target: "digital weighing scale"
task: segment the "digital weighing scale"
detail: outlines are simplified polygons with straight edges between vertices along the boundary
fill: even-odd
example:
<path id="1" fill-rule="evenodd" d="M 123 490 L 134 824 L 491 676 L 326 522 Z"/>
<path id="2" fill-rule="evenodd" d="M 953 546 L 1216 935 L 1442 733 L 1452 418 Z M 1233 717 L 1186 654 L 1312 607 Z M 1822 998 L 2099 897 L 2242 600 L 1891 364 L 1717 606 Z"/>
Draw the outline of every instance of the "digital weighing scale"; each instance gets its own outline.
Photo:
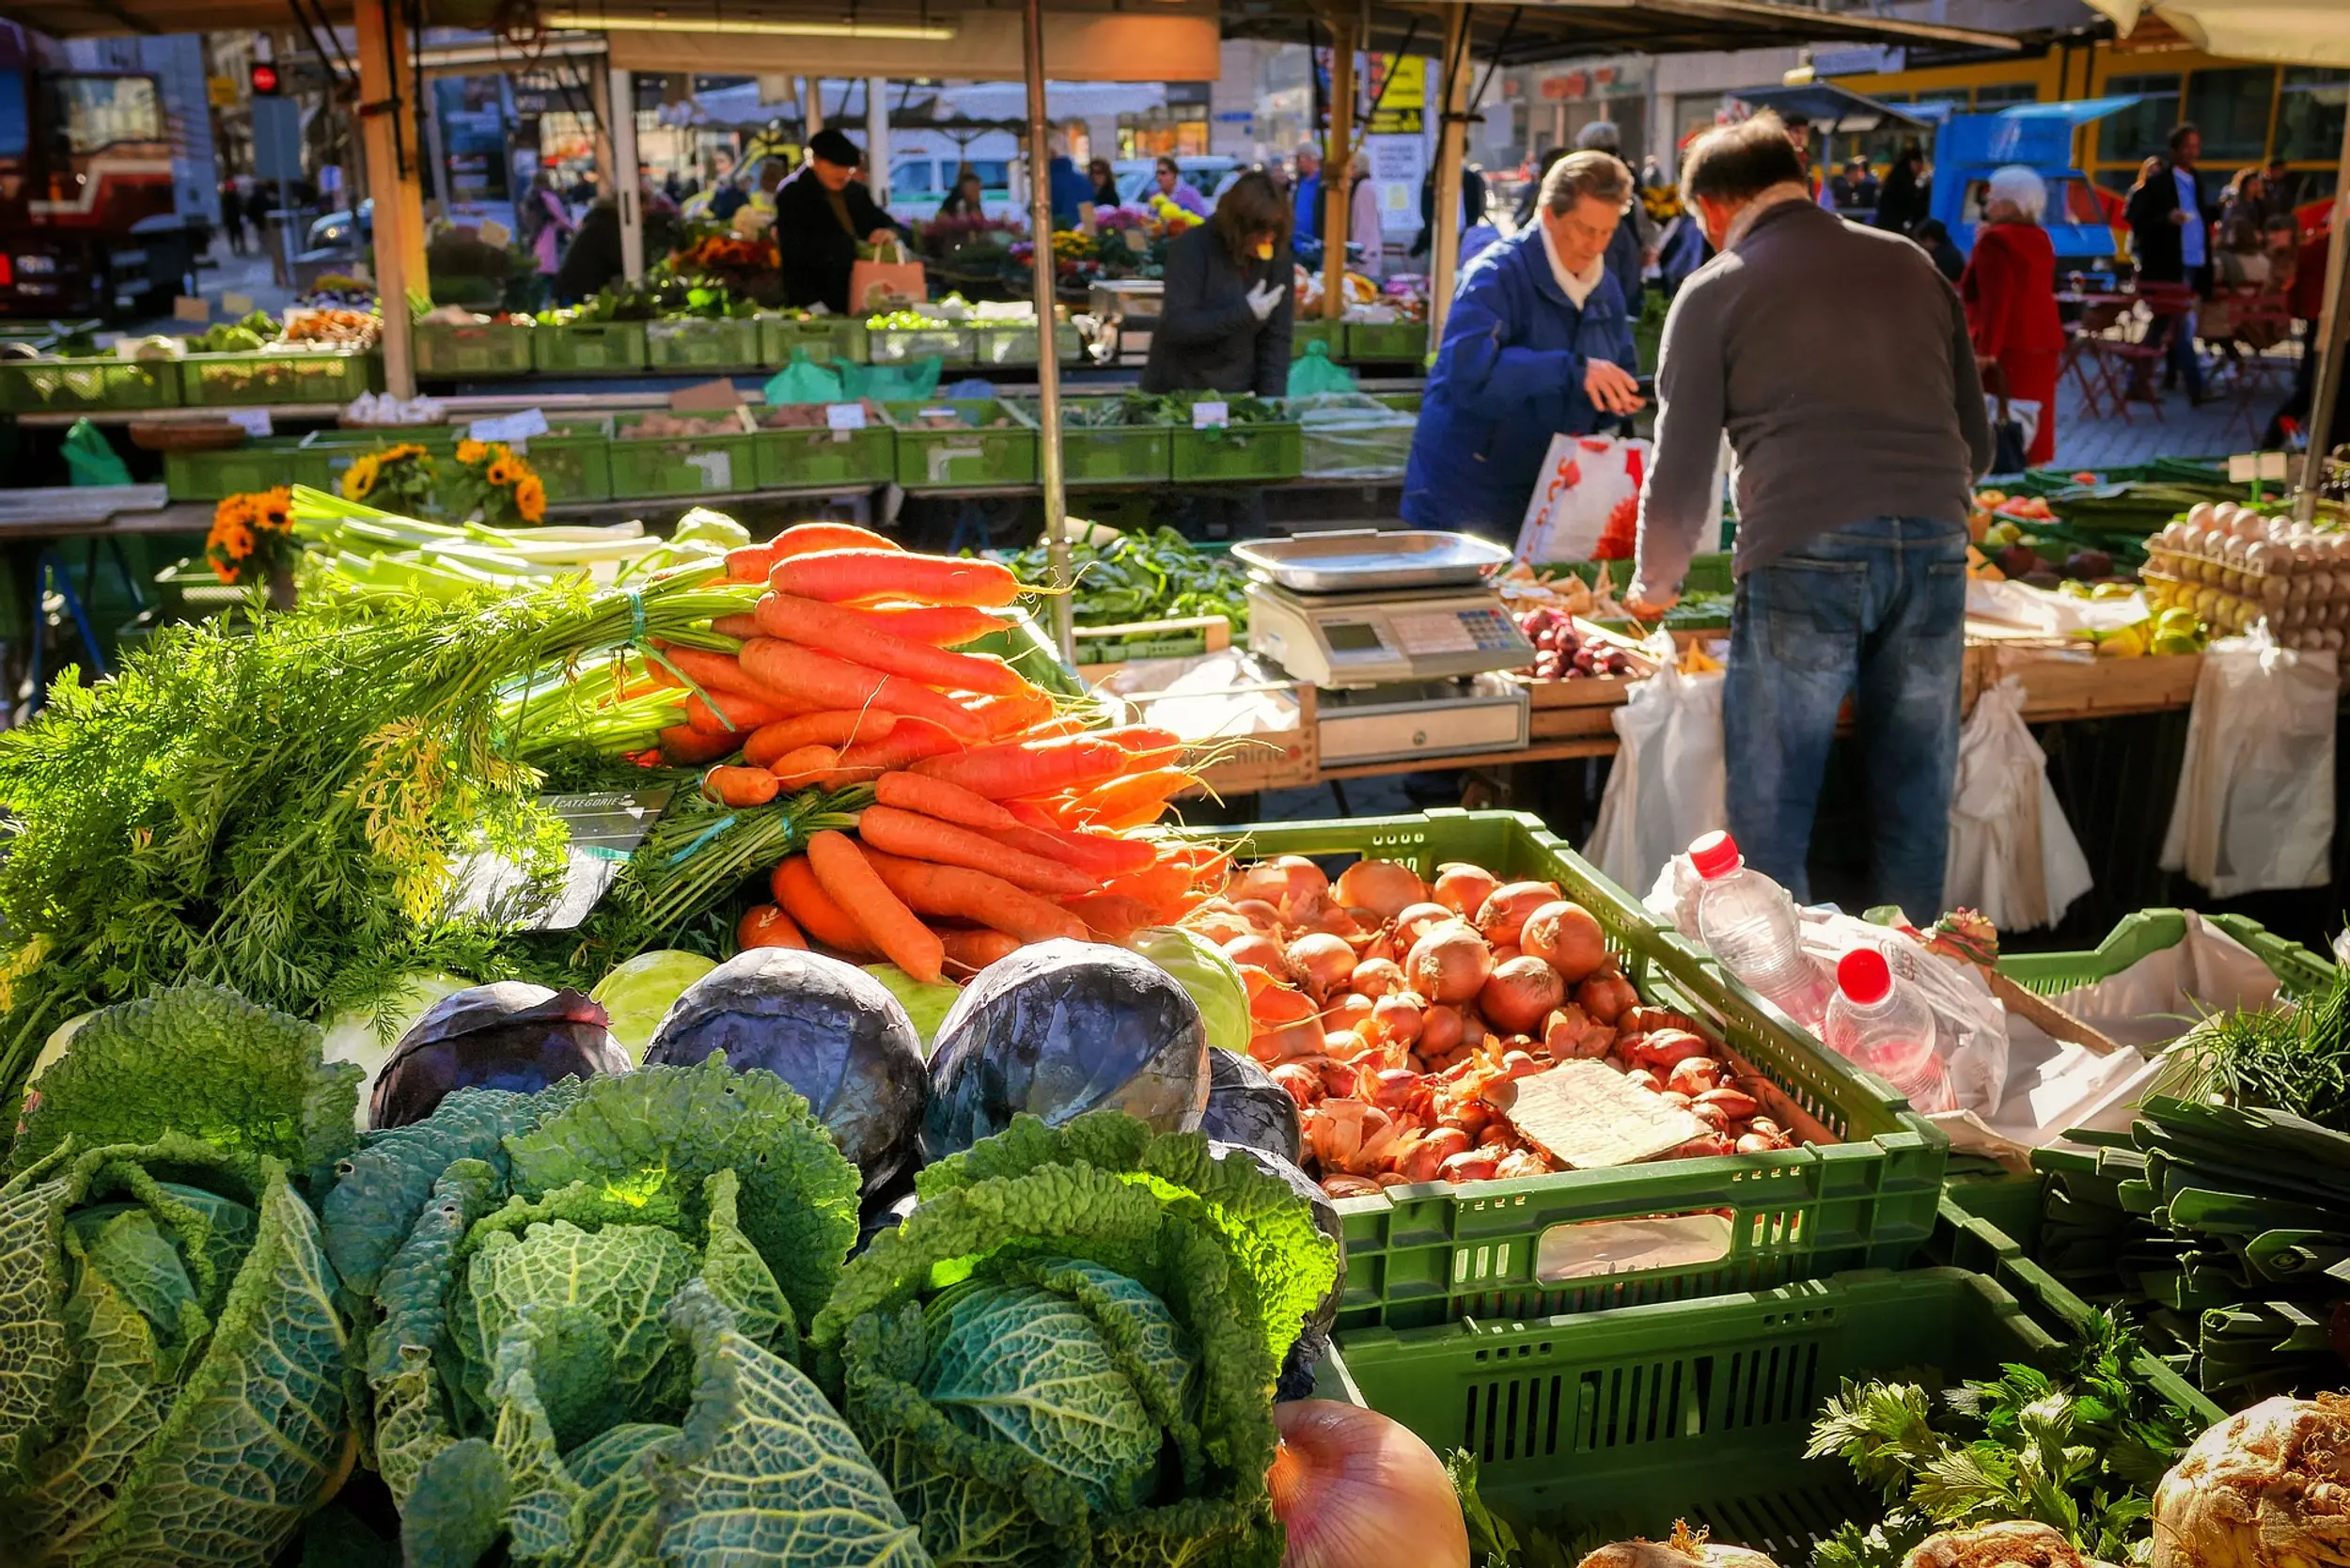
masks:
<path id="1" fill-rule="evenodd" d="M 1530 665 L 1535 651 L 1486 579 L 1511 559 L 1507 549 L 1469 536 L 1440 532 L 1356 529 L 1237 544 L 1231 554 L 1251 568 L 1249 647 L 1321 690 L 1318 722 L 1319 755 L 1326 765 L 1521 749 L 1528 742 L 1529 705 L 1525 688 L 1491 673 Z"/>

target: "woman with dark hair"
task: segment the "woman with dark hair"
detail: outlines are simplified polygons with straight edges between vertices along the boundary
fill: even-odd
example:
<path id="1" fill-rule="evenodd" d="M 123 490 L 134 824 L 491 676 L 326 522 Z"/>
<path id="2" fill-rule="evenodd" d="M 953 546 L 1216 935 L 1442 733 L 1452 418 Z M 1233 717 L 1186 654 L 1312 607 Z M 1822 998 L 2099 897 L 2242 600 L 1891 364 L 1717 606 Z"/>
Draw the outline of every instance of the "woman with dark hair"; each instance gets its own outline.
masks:
<path id="1" fill-rule="evenodd" d="M 1089 161 L 1088 176 L 1093 186 L 1092 201 L 1098 210 L 1120 205 L 1113 167 L 1108 160 L 1097 157 Z"/>
<path id="2" fill-rule="evenodd" d="M 1905 235 L 1928 216 L 1928 189 L 1925 179 L 1925 158 L 1920 145 L 1913 140 L 1904 144 L 1891 164 L 1880 188 L 1873 221 L 1876 227 Z"/>
<path id="3" fill-rule="evenodd" d="M 1238 178 L 1220 198 L 1212 219 L 1175 237 L 1167 245 L 1161 314 L 1140 381 L 1144 391 L 1216 390 L 1278 397 L 1286 392 L 1293 315 L 1290 207 L 1263 171 L 1253 170 Z"/>
<path id="4" fill-rule="evenodd" d="M 967 165 L 962 165 L 952 189 L 942 201 L 936 214 L 940 218 L 977 218 L 984 215 L 983 186 L 980 177 Z"/>
<path id="5" fill-rule="evenodd" d="M 1198 217 L 1207 216 L 1207 207 L 1198 191 L 1182 178 L 1180 166 L 1173 157 L 1162 156 L 1157 159 L 1154 169 L 1154 187 L 1146 196 L 1163 196 L 1185 212 Z"/>

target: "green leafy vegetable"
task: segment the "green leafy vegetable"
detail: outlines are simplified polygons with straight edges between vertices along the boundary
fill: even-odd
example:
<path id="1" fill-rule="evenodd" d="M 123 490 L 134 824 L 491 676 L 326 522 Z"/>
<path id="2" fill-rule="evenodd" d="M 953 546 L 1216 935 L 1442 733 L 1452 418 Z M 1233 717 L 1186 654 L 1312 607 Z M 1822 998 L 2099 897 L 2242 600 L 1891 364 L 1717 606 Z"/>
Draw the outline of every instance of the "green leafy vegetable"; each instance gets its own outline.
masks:
<path id="1" fill-rule="evenodd" d="M 1076 587 L 1072 603 L 1074 620 L 1081 625 L 1112 625 L 1135 621 L 1216 615 L 1230 620 L 1235 636 L 1247 628 L 1246 571 L 1224 553 L 1200 550 L 1174 529 L 1162 527 L 1117 536 L 1105 543 L 1073 543 L 1070 558 Z M 1033 583 L 1050 580 L 1046 547 L 1039 545 L 1016 557 L 1010 564 L 1023 580 Z"/>

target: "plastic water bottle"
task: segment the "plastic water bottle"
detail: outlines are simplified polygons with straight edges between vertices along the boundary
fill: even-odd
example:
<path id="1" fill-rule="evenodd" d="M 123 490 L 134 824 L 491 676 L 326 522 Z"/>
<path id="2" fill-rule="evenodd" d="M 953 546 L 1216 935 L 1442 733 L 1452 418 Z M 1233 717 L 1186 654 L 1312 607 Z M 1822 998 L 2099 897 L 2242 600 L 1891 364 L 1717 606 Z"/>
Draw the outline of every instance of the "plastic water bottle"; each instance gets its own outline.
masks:
<path id="1" fill-rule="evenodd" d="M 1958 1107 L 1945 1063 L 1936 1047 L 1936 1023 L 1932 1010 L 1915 992 L 1896 985 L 1883 952 L 1864 946 L 1846 954 L 1837 966 L 1837 993 L 1828 1005 L 1821 1039 L 1831 1049 L 1884 1079 L 1922 1113 L 1954 1110 Z"/>
<path id="2" fill-rule="evenodd" d="M 1834 989 L 1824 967 L 1802 949 L 1798 918 L 1790 894 L 1764 874 L 1745 867 L 1736 843 L 1726 832 L 1702 836 L 1690 846 L 1690 860 L 1702 881 L 1698 894 L 1697 919 L 1701 939 L 1730 973 L 1806 1028 L 1818 1030 Z"/>

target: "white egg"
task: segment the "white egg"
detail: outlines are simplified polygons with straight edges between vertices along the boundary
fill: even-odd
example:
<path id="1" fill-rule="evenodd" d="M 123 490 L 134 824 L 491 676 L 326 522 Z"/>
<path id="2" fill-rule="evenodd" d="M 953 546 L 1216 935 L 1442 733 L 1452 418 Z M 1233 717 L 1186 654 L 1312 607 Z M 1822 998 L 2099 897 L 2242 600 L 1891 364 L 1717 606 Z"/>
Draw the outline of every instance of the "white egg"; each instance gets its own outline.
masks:
<path id="1" fill-rule="evenodd" d="M 2193 505 L 2185 516 L 2188 525 L 2201 529 L 2213 525 L 2217 510 L 2214 504 L 2206 502 Z"/>

